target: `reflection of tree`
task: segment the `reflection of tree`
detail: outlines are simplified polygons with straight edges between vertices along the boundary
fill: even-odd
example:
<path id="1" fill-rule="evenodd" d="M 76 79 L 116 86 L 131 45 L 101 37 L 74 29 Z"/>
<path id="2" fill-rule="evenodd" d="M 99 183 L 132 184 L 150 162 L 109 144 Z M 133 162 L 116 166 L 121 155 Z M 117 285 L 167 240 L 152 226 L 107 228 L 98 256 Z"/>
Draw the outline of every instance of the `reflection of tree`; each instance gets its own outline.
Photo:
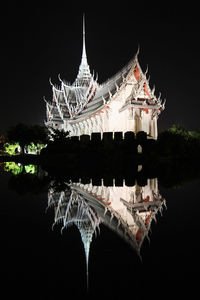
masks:
<path id="1" fill-rule="evenodd" d="M 20 174 L 22 172 L 23 168 L 22 164 L 18 164 L 14 162 L 5 162 L 4 165 L 4 169 L 6 172 L 10 172 L 14 175 Z"/>
<path id="2" fill-rule="evenodd" d="M 48 189 L 49 180 L 48 177 L 41 177 L 33 174 L 27 173 L 21 173 L 17 175 L 13 175 L 10 179 L 8 185 L 10 190 L 17 192 L 19 195 L 32 194 L 38 194 L 46 192 Z"/>
<path id="3" fill-rule="evenodd" d="M 3 168 L 6 172 L 10 172 L 14 175 L 16 175 L 22 173 L 36 174 L 37 172 L 38 167 L 37 166 L 32 164 L 28 165 L 24 165 L 20 163 L 10 162 L 6 162 L 3 164 Z"/>
<path id="4" fill-rule="evenodd" d="M 55 193 L 65 191 L 70 190 L 70 189 L 67 183 L 63 180 L 61 179 L 63 178 L 58 179 L 60 178 L 55 178 L 57 179 L 51 180 L 50 185 L 50 190 L 53 190 Z"/>

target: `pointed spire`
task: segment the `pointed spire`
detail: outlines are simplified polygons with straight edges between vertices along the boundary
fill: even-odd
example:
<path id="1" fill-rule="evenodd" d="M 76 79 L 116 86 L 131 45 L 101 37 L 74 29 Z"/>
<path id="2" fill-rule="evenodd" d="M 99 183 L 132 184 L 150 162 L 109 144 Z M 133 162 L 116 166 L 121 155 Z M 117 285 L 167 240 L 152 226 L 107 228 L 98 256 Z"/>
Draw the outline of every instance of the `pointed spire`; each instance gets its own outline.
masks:
<path id="1" fill-rule="evenodd" d="M 82 57 L 81 64 L 83 64 L 87 65 L 87 58 L 86 54 L 85 39 L 85 14 L 83 14 L 83 40 L 82 53 Z"/>
<path id="2" fill-rule="evenodd" d="M 83 37 L 82 54 L 81 63 L 79 67 L 79 70 L 76 81 L 75 81 L 77 85 L 85 86 L 89 85 L 90 80 L 92 76 L 90 72 L 90 69 L 87 60 L 86 50 L 85 41 L 85 16 L 83 13 Z"/>

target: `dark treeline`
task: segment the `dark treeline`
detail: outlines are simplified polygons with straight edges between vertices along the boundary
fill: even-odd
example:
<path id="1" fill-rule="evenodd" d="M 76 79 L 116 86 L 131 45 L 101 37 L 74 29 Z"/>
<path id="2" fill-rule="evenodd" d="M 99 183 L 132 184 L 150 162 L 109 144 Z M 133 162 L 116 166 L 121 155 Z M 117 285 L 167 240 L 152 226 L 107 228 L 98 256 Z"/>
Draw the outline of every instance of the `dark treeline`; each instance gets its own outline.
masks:
<path id="1" fill-rule="evenodd" d="M 157 141 L 147 138 L 146 132 L 140 132 L 135 136 L 133 132 L 126 132 L 124 139 L 122 137 L 122 133 L 115 133 L 114 138 L 112 133 L 104 133 L 102 141 L 99 134 L 92 134 L 92 137 L 82 135 L 79 141 L 78 136 L 67 140 L 63 133 L 59 133 L 55 132 L 56 138 L 50 142 L 46 148 L 41 151 L 41 166 L 51 174 L 63 175 L 68 172 L 67 176 L 76 180 L 84 177 L 88 180 L 93 177 L 99 180 L 102 178 L 109 178 L 110 182 L 114 178 L 121 182 L 125 177 L 127 184 L 133 185 L 135 175 L 140 183 L 140 184 L 148 178 L 158 177 L 160 182 L 166 186 L 170 186 L 179 185 L 185 181 L 200 177 L 200 138 L 197 132 L 188 132 L 181 128 L 173 126 L 172 128 L 160 134 Z M 138 165 L 142 165 L 142 171 L 138 173 Z M 141 153 L 137 153 L 139 149 Z"/>
<path id="2" fill-rule="evenodd" d="M 100 185 L 103 177 L 105 185 L 112 186 L 114 177 L 116 185 L 122 185 L 124 179 L 127 186 L 133 186 L 136 182 L 142 186 L 146 185 L 148 178 L 158 178 L 159 184 L 165 187 L 178 187 L 186 182 L 200 177 L 200 131 L 187 131 L 183 128 L 179 126 L 174 126 L 168 130 L 160 133 L 157 140 L 148 139 L 146 132 L 140 132 L 136 135 L 132 132 L 127 132 L 123 140 L 121 132 L 111 133 L 104 133 L 102 140 L 100 134 L 92 134 L 91 138 L 83 134 L 80 138 L 76 137 L 68 138 L 68 132 L 53 130 L 50 134 L 45 127 L 20 125 L 7 132 L 9 133 L 1 138 L 2 149 L 5 142 L 18 142 L 22 146 L 32 142 L 45 142 L 47 146 L 42 150 L 40 155 L 15 155 L 6 159 L 27 164 L 37 164 L 44 174 L 48 174 L 47 177 L 29 174 L 21 174 L 12 176 L 9 184 L 10 188 L 22 194 L 35 191 L 35 193 L 47 191 L 49 185 L 52 180 L 57 184 L 59 189 L 66 182 L 70 180 L 77 182 L 81 178 L 82 183 L 88 183 L 92 177 L 94 185 Z M 23 129 L 19 138 L 18 134 L 19 128 Z M 26 138 L 26 142 L 23 141 L 23 133 Z M 2 161 L 6 158 L 2 156 Z"/>
<path id="3" fill-rule="evenodd" d="M 155 156 L 161 159 L 168 159 L 179 160 L 188 159 L 190 160 L 199 159 L 200 155 L 200 132 L 196 131 L 193 132 L 184 130 L 183 128 L 174 125 L 172 128 L 159 134 L 158 140 L 148 139 L 146 132 L 142 131 L 137 133 L 136 135 L 132 132 L 126 132 L 123 139 L 121 132 L 107 132 L 103 133 L 103 140 L 99 133 L 93 133 L 90 139 L 89 135 L 84 135 L 80 136 L 80 139 L 77 137 L 66 138 L 68 133 L 60 132 L 55 130 L 46 148 L 42 150 L 42 155 L 59 154 L 69 154 L 79 156 L 81 160 L 85 158 L 94 158 L 98 160 L 105 157 L 111 161 L 117 157 L 123 157 L 123 159 L 130 159 L 130 157 L 145 158 L 149 158 Z"/>
<path id="4" fill-rule="evenodd" d="M 32 159 L 31 163 L 38 162 L 45 168 L 56 168 L 60 169 L 63 165 L 71 169 L 94 170 L 99 173 L 103 171 L 107 173 L 113 173 L 116 169 L 116 173 L 130 173 L 130 168 L 134 169 L 140 164 L 149 166 L 150 169 L 161 168 L 164 164 L 166 168 L 174 168 L 174 166 L 186 169 L 194 169 L 200 167 L 200 131 L 187 131 L 183 128 L 179 126 L 174 126 L 168 130 L 160 133 L 157 140 L 149 139 L 146 133 L 142 131 L 137 133 L 136 135 L 132 132 L 126 132 L 123 139 L 121 132 L 107 132 L 103 134 L 103 140 L 99 133 L 94 133 L 90 136 L 85 134 L 79 137 L 68 137 L 68 132 L 61 131 L 57 130 L 47 131 L 46 127 L 36 125 L 32 126 L 27 126 L 23 124 L 19 124 L 9 129 L 4 139 L 10 143 L 17 142 L 24 148 L 29 142 L 45 143 L 47 146 L 42 150 L 40 155 L 29 157 L 25 155 L 26 157 L 15 156 L 11 159 L 18 161 Z"/>

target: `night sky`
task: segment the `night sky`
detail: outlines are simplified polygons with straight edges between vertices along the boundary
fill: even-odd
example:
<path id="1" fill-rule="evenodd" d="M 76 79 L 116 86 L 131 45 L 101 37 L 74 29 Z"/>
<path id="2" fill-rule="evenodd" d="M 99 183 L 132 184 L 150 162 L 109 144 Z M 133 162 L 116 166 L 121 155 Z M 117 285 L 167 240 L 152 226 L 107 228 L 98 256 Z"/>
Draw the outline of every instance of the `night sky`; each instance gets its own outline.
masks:
<path id="1" fill-rule="evenodd" d="M 140 48 L 139 61 L 144 72 L 149 67 L 150 83 L 151 87 L 155 84 L 157 96 L 161 92 L 161 99 L 166 98 L 166 108 L 159 118 L 158 124 L 160 132 L 175 123 L 192 130 L 200 128 L 199 116 L 200 108 L 200 61 L 199 57 L 200 49 L 199 37 L 200 23 L 198 4 L 196 0 L 196 7 L 190 2 L 180 2 L 175 6 L 166 1 L 154 4 L 149 2 L 141 2 L 137 4 L 133 1 L 116 1 L 112 6 L 110 2 L 94 1 L 92 6 L 88 1 L 74 1 L 74 5 L 66 1 L 40 1 L 38 5 L 37 1 L 29 1 L 25 3 L 17 1 L 10 2 L 1 9 L 1 48 L 2 52 L 1 59 L 1 98 L 0 121 L 0 133 L 19 122 L 24 122 L 30 124 L 43 124 L 46 115 L 43 97 L 51 101 L 51 87 L 49 83 L 49 77 L 55 83 L 59 83 L 58 74 L 67 81 L 73 82 L 77 74 L 81 58 L 82 46 L 82 16 L 85 12 L 86 22 L 86 46 L 88 61 L 91 70 L 98 73 L 100 83 L 112 76 L 122 68 L 135 54 L 139 44 Z"/>

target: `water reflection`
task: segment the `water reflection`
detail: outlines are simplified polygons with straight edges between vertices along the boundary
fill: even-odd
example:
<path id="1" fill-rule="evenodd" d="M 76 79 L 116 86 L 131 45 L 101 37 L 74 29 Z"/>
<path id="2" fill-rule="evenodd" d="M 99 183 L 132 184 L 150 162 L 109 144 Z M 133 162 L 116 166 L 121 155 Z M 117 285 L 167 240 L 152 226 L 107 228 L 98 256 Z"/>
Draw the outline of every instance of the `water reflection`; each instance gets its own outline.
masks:
<path id="1" fill-rule="evenodd" d="M 149 239 L 148 235 L 151 225 L 152 220 L 156 220 L 156 215 L 166 207 L 166 201 L 160 194 L 158 188 L 158 184 L 157 178 L 152 179 L 148 179 L 146 185 L 140 187 L 136 181 L 134 186 L 126 186 L 124 179 L 121 186 L 116 186 L 113 179 L 113 186 L 105 186 L 103 179 L 100 185 L 93 185 L 92 181 L 87 184 L 80 183 L 82 181 L 66 183 L 62 190 L 58 190 L 53 181 L 48 194 L 48 208 L 53 207 L 55 211 L 55 217 L 53 227 L 57 224 L 62 224 L 62 231 L 71 225 L 75 224 L 79 230 L 85 250 L 86 264 L 88 274 L 88 267 L 90 246 L 93 237 L 100 229 L 100 224 L 104 224 L 119 235 L 125 241 L 140 255 L 140 250 L 145 238 Z"/>
<path id="2" fill-rule="evenodd" d="M 10 162 L 10 161 L 8 162 L 4 162 L 0 164 L 0 166 L 4 171 L 12 173 L 13 175 L 17 175 L 22 173 L 26 174 L 37 174 L 37 166 L 32 164 L 26 165 L 21 164 L 23 163 Z"/>
<path id="3" fill-rule="evenodd" d="M 31 165 L 25 166 L 13 163 L 9 163 L 3 165 L 4 170 L 8 171 L 13 174 L 10 179 L 9 184 L 10 188 L 20 194 L 43 192 L 48 189 L 48 204 L 46 209 L 54 209 L 54 220 L 52 227 L 58 224 L 61 226 L 61 232 L 73 225 L 77 227 L 80 233 L 84 248 L 86 261 L 87 280 L 88 282 L 88 276 L 90 247 L 93 237 L 100 233 L 101 223 L 117 234 L 123 241 L 127 242 L 140 258 L 141 248 L 145 239 L 149 239 L 149 233 L 153 219 L 155 220 L 158 213 L 162 213 L 164 207 L 166 207 L 166 202 L 159 192 L 157 178 L 148 179 L 142 175 L 143 166 L 138 166 L 137 174 L 133 177 L 129 177 L 124 180 L 118 178 L 111 180 L 109 176 L 103 180 L 99 180 L 96 178 L 92 181 L 74 179 L 70 182 L 67 177 L 49 174 L 43 170 L 38 166 Z"/>

